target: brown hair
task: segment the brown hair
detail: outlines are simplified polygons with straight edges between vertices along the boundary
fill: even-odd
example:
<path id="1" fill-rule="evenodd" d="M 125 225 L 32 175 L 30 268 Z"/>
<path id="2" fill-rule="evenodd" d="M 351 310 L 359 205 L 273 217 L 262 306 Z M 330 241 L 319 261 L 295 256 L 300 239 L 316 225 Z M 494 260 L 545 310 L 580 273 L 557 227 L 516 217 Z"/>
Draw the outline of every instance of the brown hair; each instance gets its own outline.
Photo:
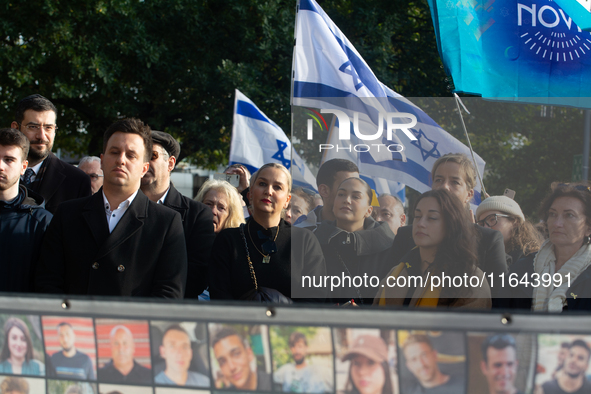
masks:
<path id="1" fill-rule="evenodd" d="M 308 206 L 308 210 L 306 214 L 315 208 L 314 194 L 310 194 L 305 191 L 302 187 L 297 187 L 292 190 L 292 196 L 295 195 L 301 197 Z"/>
<path id="2" fill-rule="evenodd" d="M 51 101 L 44 97 L 38 94 L 34 94 L 24 98 L 18 103 L 15 114 L 15 118 L 16 122 L 20 124 L 24 119 L 24 113 L 28 110 L 32 110 L 36 112 L 43 112 L 50 111 L 54 112 L 57 117 L 57 109 Z"/>
<path id="3" fill-rule="evenodd" d="M 406 348 L 406 347 L 412 344 L 420 343 L 424 343 L 427 344 L 433 351 L 433 346 L 430 339 L 427 335 L 421 334 L 410 334 L 404 342 L 402 346 L 403 352 Z"/>
<path id="4" fill-rule="evenodd" d="M 445 233 L 444 238 L 438 247 L 434 262 L 440 272 L 449 272 L 455 275 L 471 274 L 476 266 L 478 261 L 477 252 L 477 244 L 478 234 L 470 219 L 470 213 L 464 207 L 460 200 L 445 189 L 433 190 L 423 193 L 417 200 L 415 204 L 415 208 L 422 199 L 429 197 L 435 198 L 439 205 L 444 222 Z"/>
<path id="5" fill-rule="evenodd" d="M 449 153 L 440 157 L 434 164 L 432 168 L 431 175 L 432 181 L 435 177 L 435 174 L 438 167 L 443 164 L 449 162 L 455 163 L 461 166 L 463 170 L 464 174 L 464 179 L 466 183 L 469 191 L 475 188 L 476 182 L 477 173 L 475 169 L 471 160 L 465 154 L 459 153 Z"/>
<path id="6" fill-rule="evenodd" d="M 103 138 L 103 153 L 106 153 L 108 141 L 115 132 L 119 132 L 135 134 L 139 135 L 143 139 L 145 150 L 144 162 L 149 162 L 152 156 L 153 148 L 153 141 L 151 135 L 151 131 L 150 127 L 137 118 L 127 118 L 118 121 L 109 126 L 105 132 Z"/>
<path id="7" fill-rule="evenodd" d="M 28 155 L 30 144 L 29 140 L 23 133 L 16 129 L 8 128 L 2 128 L 0 131 L 0 145 L 7 147 L 10 146 L 14 146 L 19 147 L 22 151 L 22 160 L 25 161 Z"/>
<path id="8" fill-rule="evenodd" d="M 514 221 L 512 232 L 508 243 L 507 244 L 506 252 L 509 253 L 515 250 L 521 250 L 524 255 L 530 254 L 539 250 L 543 239 L 541 235 L 529 220 L 523 220 L 519 217 L 517 217 L 509 214 Z"/>
<path id="9" fill-rule="evenodd" d="M 546 197 L 542 202 L 539 211 L 539 215 L 546 225 L 550 208 L 556 199 L 560 197 L 572 197 L 581 201 L 583 205 L 587 225 L 591 226 L 591 187 L 586 183 L 569 183 L 569 184 L 554 182 L 551 186 L 552 191 Z"/>
<path id="10" fill-rule="evenodd" d="M 2 349 L 0 355 L 0 359 L 2 362 L 10 358 L 9 341 L 9 333 L 11 329 L 15 327 L 19 329 L 24 334 L 27 347 L 25 358 L 26 362 L 29 362 L 33 357 L 33 346 L 30 333 L 28 328 L 24 322 L 20 319 L 15 317 L 11 317 L 4 323 L 4 341 Z"/>
<path id="11" fill-rule="evenodd" d="M 29 394 L 29 385 L 27 381 L 23 378 L 17 377 L 6 377 L 0 385 L 0 392 L 3 394 L 12 394 L 15 392 L 22 394 Z"/>
<path id="12" fill-rule="evenodd" d="M 393 394 L 392 382 L 390 373 L 389 369 L 389 365 L 387 361 L 380 363 L 380 364 L 384 372 L 385 376 L 384 384 L 382 388 L 381 394 Z M 345 394 L 360 394 L 359 389 L 354 385 L 353 380 L 351 375 L 351 371 L 353 364 L 351 360 L 349 367 L 348 375 L 348 379 L 344 390 Z"/>

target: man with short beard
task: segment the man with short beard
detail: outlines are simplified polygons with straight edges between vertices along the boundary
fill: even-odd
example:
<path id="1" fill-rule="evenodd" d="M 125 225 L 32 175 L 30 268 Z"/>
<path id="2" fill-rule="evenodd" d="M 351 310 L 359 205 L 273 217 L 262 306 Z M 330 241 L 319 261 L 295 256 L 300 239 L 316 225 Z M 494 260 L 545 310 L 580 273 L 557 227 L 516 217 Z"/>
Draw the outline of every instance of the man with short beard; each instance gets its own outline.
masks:
<path id="1" fill-rule="evenodd" d="M 12 122 L 11 127 L 20 131 L 30 140 L 30 147 L 28 155 L 28 168 L 21 178 L 22 184 L 42 196 L 46 203 L 45 208 L 53 214 L 56 210 L 58 205 L 62 202 L 91 195 L 90 178 L 81 170 L 57 158 L 51 151 L 53 146 L 57 128 L 56 122 L 57 110 L 53 103 L 41 95 L 35 94 L 22 99 L 18 104 L 15 117 L 16 120 Z"/>
<path id="2" fill-rule="evenodd" d="M 425 335 L 415 334 L 408 337 L 402 347 L 407 368 L 419 382 L 403 391 L 407 394 L 461 394 L 465 392 L 463 382 L 455 376 L 442 373 L 437 362 L 437 352 L 433 347 L 429 338 Z"/>
<path id="3" fill-rule="evenodd" d="M 308 364 L 306 360 L 308 349 L 307 339 L 304 334 L 296 331 L 289 336 L 289 345 L 294 362 L 285 364 L 278 369 L 274 374 L 274 383 L 279 386 L 278 390 L 285 392 L 304 393 L 323 393 L 332 391 L 332 387 L 325 382 L 320 374 L 318 369 Z"/>
<path id="4" fill-rule="evenodd" d="M 171 174 L 178 160 L 181 150 L 179 143 L 170 134 L 154 130 L 150 130 L 153 141 L 152 155 L 149 164 L 149 171 L 141 178 L 141 190 L 150 200 L 176 211 L 181 215 L 187 252 L 187 285 L 184 297 L 196 299 L 207 287 L 209 257 L 215 236 L 213 225 L 213 214 L 211 209 L 204 204 L 182 195 L 173 185 L 170 180 Z"/>
<path id="5" fill-rule="evenodd" d="M 18 130 L 5 128 L 0 130 L 0 250 L 2 254 L 2 275 L 0 275 L 0 292 L 28 292 L 33 290 L 34 272 L 44 234 L 52 218 L 52 214 L 43 208 L 45 202 L 41 196 L 20 185 L 20 177 L 25 171 L 27 167 L 27 155 L 29 148 L 29 140 Z"/>
<path id="6" fill-rule="evenodd" d="M 543 394 L 561 394 L 572 393 L 576 394 L 591 393 L 591 383 L 587 380 L 585 375 L 588 368 L 591 355 L 591 349 L 585 341 L 578 339 L 572 342 L 561 373 L 557 374 L 556 378 L 547 382 L 542 385 Z"/>
<path id="7" fill-rule="evenodd" d="M 55 353 L 51 356 L 51 362 L 55 370 L 56 377 L 72 379 L 95 380 L 96 378 L 94 367 L 89 356 L 79 351 L 75 346 L 76 336 L 73 328 L 71 324 L 67 322 L 62 322 L 57 325 L 58 340 L 62 350 Z"/>

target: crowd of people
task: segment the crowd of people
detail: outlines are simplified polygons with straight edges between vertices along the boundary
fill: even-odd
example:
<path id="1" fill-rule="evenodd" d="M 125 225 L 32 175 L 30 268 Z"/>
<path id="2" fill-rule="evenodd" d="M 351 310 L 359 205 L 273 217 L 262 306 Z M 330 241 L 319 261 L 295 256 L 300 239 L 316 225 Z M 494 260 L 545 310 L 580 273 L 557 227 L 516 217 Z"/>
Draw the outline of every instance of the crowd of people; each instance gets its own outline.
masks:
<path id="1" fill-rule="evenodd" d="M 377 195 L 361 177 L 357 165 L 345 159 L 333 159 L 321 164 L 317 176 L 317 192 L 302 187 L 292 188 L 291 172 L 279 163 L 267 163 L 252 175 L 244 165 L 231 165 L 225 172 L 239 180 L 233 185 L 224 180 L 207 180 L 194 199 L 182 195 L 169 180 L 181 153 L 181 146 L 169 133 L 153 130 L 137 118 L 119 119 L 105 130 L 101 157 L 84 157 L 76 168 L 51 154 L 57 131 L 57 109 L 48 99 L 34 94 L 19 101 L 11 127 L 0 129 L 0 242 L 3 262 L 0 291 L 87 295 L 213 300 L 242 300 L 289 303 L 301 301 L 337 305 L 363 305 L 486 309 L 490 308 L 527 309 L 536 311 L 591 310 L 591 189 L 585 184 L 554 184 L 538 211 L 542 222 L 535 226 L 525 217 L 517 201 L 504 195 L 485 198 L 474 213 L 470 208 L 476 185 L 476 171 L 468 156 L 452 153 L 441 156 L 432 167 L 432 190 L 420 195 L 408 213 L 398 197 L 387 194 Z M 433 285 L 433 278 L 481 277 L 479 285 Z M 25 356 L 25 361 L 2 363 L 1 368 L 36 368 Z M 26 332 L 17 323 L 11 331 L 26 337 Z M 430 280 L 427 285 L 418 285 L 416 278 Z"/>

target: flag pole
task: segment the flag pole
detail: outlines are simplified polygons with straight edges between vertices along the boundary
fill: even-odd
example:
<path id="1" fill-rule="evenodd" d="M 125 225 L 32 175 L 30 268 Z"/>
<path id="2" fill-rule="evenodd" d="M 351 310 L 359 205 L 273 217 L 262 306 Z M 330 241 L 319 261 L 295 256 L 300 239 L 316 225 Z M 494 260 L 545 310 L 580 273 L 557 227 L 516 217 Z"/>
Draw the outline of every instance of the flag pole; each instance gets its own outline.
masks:
<path id="1" fill-rule="evenodd" d="M 482 178 L 478 169 L 475 158 L 473 149 L 471 143 L 460 108 L 460 103 L 466 112 L 469 114 L 469 112 L 466 108 L 457 94 L 453 93 L 456 100 L 456 104 L 461 121 L 468 143 L 472 158 L 477 174 L 479 180 L 481 185 L 482 193 L 485 195 L 487 195 L 483 182 Z"/>

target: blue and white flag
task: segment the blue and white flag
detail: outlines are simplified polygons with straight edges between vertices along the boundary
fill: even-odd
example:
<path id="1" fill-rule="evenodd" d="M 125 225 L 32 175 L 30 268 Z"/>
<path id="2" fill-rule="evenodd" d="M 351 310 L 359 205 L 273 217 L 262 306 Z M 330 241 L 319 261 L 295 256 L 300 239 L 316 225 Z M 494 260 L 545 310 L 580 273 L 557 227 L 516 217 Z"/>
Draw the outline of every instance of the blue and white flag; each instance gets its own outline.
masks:
<path id="1" fill-rule="evenodd" d="M 486 98 L 591 108 L 591 32 L 583 31 L 567 11 L 561 8 L 561 4 L 572 10 L 587 27 L 591 27 L 591 14 L 574 0 L 461 0 L 454 2 L 446 0 L 429 0 L 439 51 L 447 72 L 452 76 L 456 91 L 480 95 Z"/>
<path id="2" fill-rule="evenodd" d="M 389 182 L 399 182 L 423 193 L 431 188 L 430 172 L 434 162 L 445 153 L 463 153 L 470 156 L 469 148 L 445 131 L 418 107 L 380 82 L 355 48 L 314 0 L 300 0 L 296 21 L 296 43 L 293 62 L 294 76 L 292 91 L 292 104 L 296 106 L 320 108 L 322 113 L 341 111 L 349 117 L 349 123 L 343 115 L 330 131 L 329 140 L 343 145 L 365 143 L 369 145 L 381 145 L 358 153 L 353 152 L 350 159 L 359 165 L 361 175 L 373 178 L 381 178 Z M 350 153 L 343 150 L 325 153 L 324 160 Z M 403 152 L 392 152 L 384 148 L 393 144 L 401 144 L 404 148 Z M 485 162 L 476 154 L 478 171 L 483 174 Z M 357 114 L 360 133 L 353 134 L 355 116 Z M 480 186 L 476 187 L 474 201 L 477 205 L 480 201 Z M 395 129 L 389 140 L 387 131 L 393 124 Z M 381 136 L 375 134 L 375 129 L 384 131 Z M 342 139 L 341 128 L 345 136 L 350 135 L 349 139 Z M 368 137 L 375 138 L 370 144 L 365 141 Z M 367 134 L 367 130 L 372 130 L 374 135 Z"/>
<path id="3" fill-rule="evenodd" d="M 298 154 L 294 152 L 292 162 L 292 145 L 285 133 L 277 124 L 270 119 L 247 97 L 236 89 L 231 145 L 230 150 L 230 164 L 244 164 L 252 174 L 263 165 L 272 162 L 280 163 L 290 170 L 294 185 L 316 190 L 316 183 L 315 178 Z"/>

